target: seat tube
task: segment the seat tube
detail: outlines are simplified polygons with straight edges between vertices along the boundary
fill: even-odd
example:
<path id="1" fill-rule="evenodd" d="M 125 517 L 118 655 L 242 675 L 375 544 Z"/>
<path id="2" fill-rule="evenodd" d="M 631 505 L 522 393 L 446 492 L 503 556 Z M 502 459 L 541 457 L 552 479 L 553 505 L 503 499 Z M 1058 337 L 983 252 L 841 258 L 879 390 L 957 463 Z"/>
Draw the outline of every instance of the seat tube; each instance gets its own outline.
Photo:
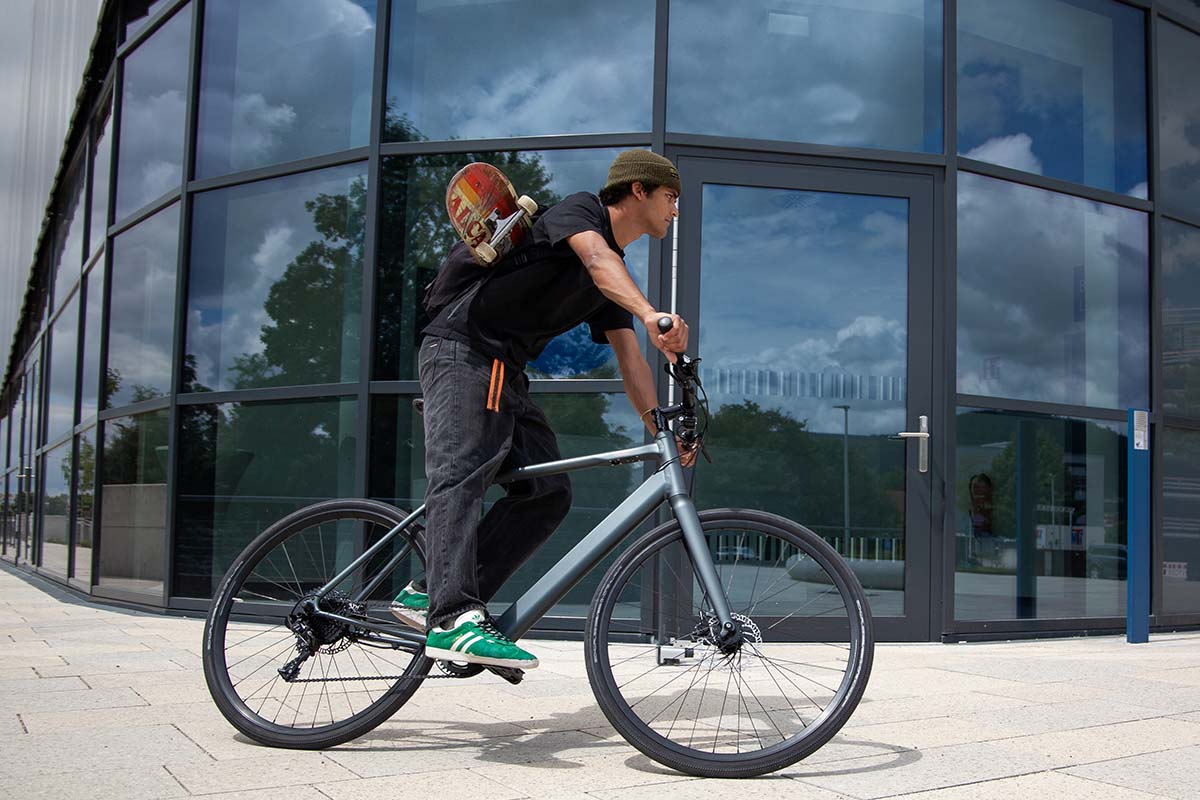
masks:
<path id="1" fill-rule="evenodd" d="M 687 488 L 674 439 L 668 433 L 661 433 L 656 437 L 664 453 L 666 466 L 664 471 L 668 486 L 668 496 L 675 516 L 681 527 L 685 545 L 702 586 L 708 597 L 714 613 L 725 631 L 732 631 L 734 627 L 730 608 L 705 539 L 700 519 Z"/>

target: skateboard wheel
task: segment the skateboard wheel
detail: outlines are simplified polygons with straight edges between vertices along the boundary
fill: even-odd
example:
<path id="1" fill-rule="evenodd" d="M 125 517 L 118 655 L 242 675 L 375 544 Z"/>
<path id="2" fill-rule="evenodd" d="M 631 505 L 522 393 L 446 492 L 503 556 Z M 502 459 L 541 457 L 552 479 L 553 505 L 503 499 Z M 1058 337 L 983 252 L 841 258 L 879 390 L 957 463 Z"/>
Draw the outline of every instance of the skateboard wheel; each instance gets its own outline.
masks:
<path id="1" fill-rule="evenodd" d="M 517 201 L 517 205 L 531 217 L 537 213 L 538 205 L 533 199 L 526 195 L 522 195 Z"/>
<path id="2" fill-rule="evenodd" d="M 490 264 L 495 261 L 497 254 L 496 250 L 487 242 L 482 242 L 475 248 L 476 253 L 485 264 Z"/>

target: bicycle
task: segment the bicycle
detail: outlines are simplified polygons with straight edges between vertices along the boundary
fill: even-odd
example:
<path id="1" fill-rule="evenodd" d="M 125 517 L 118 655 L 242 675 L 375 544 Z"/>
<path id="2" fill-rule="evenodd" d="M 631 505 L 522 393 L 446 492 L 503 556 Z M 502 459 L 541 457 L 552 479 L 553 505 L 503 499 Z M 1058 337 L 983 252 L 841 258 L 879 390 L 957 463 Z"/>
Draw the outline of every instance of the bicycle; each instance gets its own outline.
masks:
<path id="1" fill-rule="evenodd" d="M 654 409 L 654 443 L 616 451 L 527 466 L 499 476 L 498 483 L 586 468 L 657 460 L 656 471 L 502 614 L 496 625 L 517 641 L 575 585 L 665 503 L 674 517 L 635 540 L 607 570 L 592 601 L 584 639 L 587 676 L 598 703 L 615 730 L 647 757 L 687 774 L 708 777 L 749 777 L 777 770 L 808 756 L 832 738 L 854 712 L 869 679 L 874 647 L 871 616 L 866 596 L 849 566 L 827 542 L 797 523 L 767 512 L 731 508 L 696 512 L 675 441 L 702 451 L 705 430 L 697 418 L 698 360 L 683 355 L 666 369 L 680 390 L 681 402 Z M 428 678 L 470 678 L 484 670 L 481 666 L 437 661 L 440 674 L 430 674 L 435 662 L 423 654 L 424 635 L 391 619 L 385 605 L 394 592 L 384 581 L 424 575 L 422 507 L 408 512 L 365 498 L 324 501 L 294 512 L 263 531 L 232 563 L 213 600 L 204 631 L 203 662 L 208 689 L 228 722 L 262 745 L 323 750 L 359 737 L 391 717 Z M 515 684 L 523 678 L 519 670 L 491 669 Z"/>

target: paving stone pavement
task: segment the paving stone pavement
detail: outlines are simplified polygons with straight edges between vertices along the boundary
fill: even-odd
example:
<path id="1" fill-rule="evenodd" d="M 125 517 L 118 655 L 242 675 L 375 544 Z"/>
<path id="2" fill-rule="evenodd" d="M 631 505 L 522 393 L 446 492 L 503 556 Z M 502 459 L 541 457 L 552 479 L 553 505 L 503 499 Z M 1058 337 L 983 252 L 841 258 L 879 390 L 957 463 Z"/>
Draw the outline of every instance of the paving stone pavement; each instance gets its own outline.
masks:
<path id="1" fill-rule="evenodd" d="M 782 772 L 750 781 L 701 780 L 681 775 L 648 760 L 616 735 L 594 703 L 584 672 L 580 642 L 535 641 L 543 665 L 518 687 L 489 676 L 426 685 L 393 719 L 361 739 L 322 753 L 258 747 L 229 727 L 207 696 L 199 659 L 202 620 L 142 613 L 93 603 L 4 564 L 0 568 L 0 796 L 12 798 L 72 798 L 138 800 L 195 797 L 255 800 L 345 800 L 425 798 L 479 800 L 659 800 L 732 797 L 829 799 L 907 797 L 934 800 L 1038 798 L 1200 798 L 1200 633 L 1154 635 L 1148 645 L 1128 646 L 1120 636 L 980 644 L 877 645 L 872 679 L 858 711 L 837 737 L 814 755 Z"/>

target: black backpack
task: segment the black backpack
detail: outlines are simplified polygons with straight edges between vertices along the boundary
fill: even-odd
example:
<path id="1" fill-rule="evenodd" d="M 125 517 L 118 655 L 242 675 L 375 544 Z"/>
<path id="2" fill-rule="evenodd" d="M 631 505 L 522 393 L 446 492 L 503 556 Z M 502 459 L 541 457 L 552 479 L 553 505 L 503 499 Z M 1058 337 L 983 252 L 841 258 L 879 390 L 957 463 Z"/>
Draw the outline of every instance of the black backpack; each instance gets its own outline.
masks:
<path id="1" fill-rule="evenodd" d="M 531 236 L 527 236 L 522 244 L 508 253 L 498 262 L 490 267 L 483 267 L 474 260 L 467 245 L 460 240 L 452 247 L 438 269 L 435 278 L 425 287 L 422 304 L 430 320 L 436 319 L 443 309 L 460 298 L 467 301 L 501 265 L 508 267 L 518 267 L 529 262 L 535 251 Z M 540 208 L 531 221 L 535 222 L 542 212 Z"/>

